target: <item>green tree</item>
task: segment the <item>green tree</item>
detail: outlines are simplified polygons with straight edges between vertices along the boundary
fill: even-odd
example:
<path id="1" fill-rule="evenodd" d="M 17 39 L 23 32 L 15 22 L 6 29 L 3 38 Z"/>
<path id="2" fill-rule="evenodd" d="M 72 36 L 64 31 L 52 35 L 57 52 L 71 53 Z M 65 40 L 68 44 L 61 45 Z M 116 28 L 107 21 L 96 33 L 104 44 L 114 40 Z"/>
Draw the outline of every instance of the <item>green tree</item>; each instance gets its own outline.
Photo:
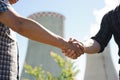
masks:
<path id="1" fill-rule="evenodd" d="M 33 68 L 33 67 L 28 64 L 26 64 L 24 65 L 25 71 L 26 73 L 34 77 L 35 79 L 36 80 L 74 80 L 74 78 L 77 74 L 79 71 L 80 70 L 75 70 L 76 67 L 73 67 L 73 65 L 74 63 L 69 60 L 65 58 L 63 58 L 59 55 L 53 52 L 49 53 L 51 54 L 51 58 L 52 56 L 53 58 L 57 64 L 58 64 L 61 69 L 60 75 L 57 76 L 59 77 L 54 77 L 51 73 L 46 71 L 42 69 L 42 66 L 37 66 Z M 28 80 L 30 79 L 25 79 Z"/>

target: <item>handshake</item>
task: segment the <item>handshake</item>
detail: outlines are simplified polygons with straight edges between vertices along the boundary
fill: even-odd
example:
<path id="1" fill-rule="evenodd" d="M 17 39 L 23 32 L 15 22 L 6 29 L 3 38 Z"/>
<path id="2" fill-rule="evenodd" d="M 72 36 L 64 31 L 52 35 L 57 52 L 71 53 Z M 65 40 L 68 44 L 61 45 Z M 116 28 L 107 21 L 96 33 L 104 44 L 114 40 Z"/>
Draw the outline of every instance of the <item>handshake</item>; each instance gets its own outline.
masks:
<path id="1" fill-rule="evenodd" d="M 73 59 L 76 59 L 83 54 L 84 54 L 84 45 L 80 42 L 75 39 L 70 38 L 67 45 L 66 46 L 67 48 L 66 49 L 62 49 L 62 53 L 66 54 L 64 55 L 66 56 Z"/>

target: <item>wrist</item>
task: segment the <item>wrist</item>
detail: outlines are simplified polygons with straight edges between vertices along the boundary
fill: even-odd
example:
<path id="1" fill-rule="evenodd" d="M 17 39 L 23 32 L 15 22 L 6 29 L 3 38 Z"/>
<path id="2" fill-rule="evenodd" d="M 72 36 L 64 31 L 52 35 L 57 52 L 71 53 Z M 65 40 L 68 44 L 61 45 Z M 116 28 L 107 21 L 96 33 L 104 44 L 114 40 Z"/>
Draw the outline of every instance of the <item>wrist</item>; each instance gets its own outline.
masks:
<path id="1" fill-rule="evenodd" d="M 83 42 L 79 42 L 83 51 L 84 54 L 85 52 L 85 47 Z"/>
<path id="2" fill-rule="evenodd" d="M 59 43 L 56 43 L 60 45 L 57 47 L 63 50 L 67 49 L 68 45 L 68 42 L 67 41 L 60 37 L 59 39 Z"/>

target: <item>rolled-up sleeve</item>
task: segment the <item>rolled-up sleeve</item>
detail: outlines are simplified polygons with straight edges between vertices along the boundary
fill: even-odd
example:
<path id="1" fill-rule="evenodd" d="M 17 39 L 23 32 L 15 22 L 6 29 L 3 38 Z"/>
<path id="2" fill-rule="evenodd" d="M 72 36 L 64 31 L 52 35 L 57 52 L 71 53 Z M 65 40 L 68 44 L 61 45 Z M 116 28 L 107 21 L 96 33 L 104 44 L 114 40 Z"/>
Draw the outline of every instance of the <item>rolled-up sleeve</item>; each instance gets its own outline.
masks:
<path id="1" fill-rule="evenodd" d="M 99 53 L 102 52 L 107 45 L 110 40 L 112 36 L 112 23 L 110 17 L 110 12 L 106 14 L 105 14 L 103 18 L 101 23 L 99 32 L 94 36 L 90 38 L 96 40 L 100 45 L 101 49 L 100 49 Z"/>

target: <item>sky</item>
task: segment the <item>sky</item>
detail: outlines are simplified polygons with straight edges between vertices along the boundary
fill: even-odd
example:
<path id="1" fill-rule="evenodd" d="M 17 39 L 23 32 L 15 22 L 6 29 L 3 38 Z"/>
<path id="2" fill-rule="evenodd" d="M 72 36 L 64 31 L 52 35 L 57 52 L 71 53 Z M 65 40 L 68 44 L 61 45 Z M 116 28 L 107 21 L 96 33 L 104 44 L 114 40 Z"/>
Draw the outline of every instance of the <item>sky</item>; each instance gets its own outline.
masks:
<path id="1" fill-rule="evenodd" d="M 20 1 L 13 5 L 14 9 L 22 16 L 25 17 L 27 17 L 32 14 L 38 12 L 48 11 L 55 12 L 62 14 L 64 17 L 65 15 L 64 28 L 64 37 L 67 41 L 70 37 L 75 38 L 80 41 L 83 41 L 88 38 L 92 35 L 96 33 L 100 26 L 99 25 L 101 21 L 102 16 L 109 10 L 113 8 L 119 2 L 120 2 L 119 0 L 18 0 Z M 19 47 L 20 57 L 20 69 L 22 68 L 23 60 L 24 60 L 27 47 L 27 38 L 21 36 L 17 34 L 17 39 Z M 82 80 L 85 66 L 85 55 L 84 55 L 80 57 L 80 58 L 76 60 L 78 67 L 80 67 L 81 73 L 81 80 Z M 111 44 L 114 49 L 112 52 L 113 59 L 115 66 L 116 69 L 118 69 L 117 60 L 118 59 L 117 52 L 117 46 L 115 44 L 113 38 L 111 41 Z M 114 53 L 117 55 L 113 55 Z"/>

